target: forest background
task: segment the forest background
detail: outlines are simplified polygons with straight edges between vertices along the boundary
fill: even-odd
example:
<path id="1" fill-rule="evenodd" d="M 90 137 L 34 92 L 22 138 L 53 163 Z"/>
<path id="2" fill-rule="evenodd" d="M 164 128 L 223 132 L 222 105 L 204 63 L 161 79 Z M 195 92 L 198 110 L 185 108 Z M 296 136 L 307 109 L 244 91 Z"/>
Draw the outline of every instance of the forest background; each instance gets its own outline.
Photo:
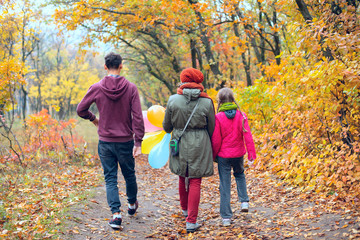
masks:
<path id="1" fill-rule="evenodd" d="M 87 144 L 97 145 L 86 129 L 92 126 L 74 120 L 76 106 L 91 85 L 104 77 L 103 56 L 111 50 L 121 53 L 124 59 L 123 75 L 139 87 L 144 110 L 155 104 L 165 106 L 169 95 L 176 93 L 180 72 L 187 67 L 197 68 L 205 74 L 204 86 L 214 101 L 218 90 L 224 86 L 233 88 L 242 111 L 247 113 L 254 134 L 259 157 L 255 166 L 259 171 L 268 171 L 304 191 L 350 203 L 358 203 L 360 195 L 360 53 L 359 1 L 353 0 L 291 0 L 225 0 L 221 1 L 175 0 L 142 0 L 120 1 L 76 0 L 60 1 L 0 0 L 0 135 L 0 160 L 1 182 L 0 223 L 4 230 L 0 234 L 23 234 L 19 229 L 25 228 L 35 236 L 43 234 L 47 227 L 61 223 L 56 214 L 64 204 L 71 204 L 82 199 L 69 196 L 83 187 L 92 188 L 86 181 L 96 185 L 99 165 L 93 150 L 89 151 Z M 21 196 L 27 196 L 27 202 L 20 201 Z M 34 221 L 38 224 L 27 224 Z"/>

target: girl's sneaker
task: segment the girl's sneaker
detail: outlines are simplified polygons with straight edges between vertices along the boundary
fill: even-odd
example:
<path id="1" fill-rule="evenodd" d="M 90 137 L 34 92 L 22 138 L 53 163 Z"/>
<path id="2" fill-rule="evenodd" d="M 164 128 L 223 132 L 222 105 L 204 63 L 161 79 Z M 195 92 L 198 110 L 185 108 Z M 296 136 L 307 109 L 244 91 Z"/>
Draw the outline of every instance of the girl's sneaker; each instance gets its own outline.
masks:
<path id="1" fill-rule="evenodd" d="M 188 217 L 188 211 L 186 210 L 182 210 L 183 215 L 185 218 Z"/>
<path id="2" fill-rule="evenodd" d="M 137 200 L 134 204 L 135 205 L 130 206 L 132 205 L 128 204 L 128 214 L 132 216 L 133 215 L 135 214 L 137 210 L 139 205 Z"/>
<path id="3" fill-rule="evenodd" d="M 231 225 L 231 219 L 222 219 L 222 225 L 226 227 Z"/>
<path id="4" fill-rule="evenodd" d="M 108 224 L 114 229 L 120 229 L 122 221 L 121 215 L 116 215 L 118 216 L 113 216 L 113 217 L 109 222 Z"/>
<path id="5" fill-rule="evenodd" d="M 242 202 L 241 205 L 241 212 L 248 212 L 249 210 L 249 203 L 247 202 Z"/>

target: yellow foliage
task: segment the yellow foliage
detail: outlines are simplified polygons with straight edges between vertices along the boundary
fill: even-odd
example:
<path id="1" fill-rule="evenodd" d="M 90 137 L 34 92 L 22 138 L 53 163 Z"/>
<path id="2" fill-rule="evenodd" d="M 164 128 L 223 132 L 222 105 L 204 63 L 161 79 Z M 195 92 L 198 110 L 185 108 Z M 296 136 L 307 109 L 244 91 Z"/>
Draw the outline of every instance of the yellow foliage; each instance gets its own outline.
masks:
<path id="1" fill-rule="evenodd" d="M 68 55 L 67 49 L 63 49 L 60 54 L 63 55 L 64 62 L 60 64 L 55 62 L 56 56 L 56 51 L 54 50 L 47 53 L 48 61 L 58 65 L 55 70 L 48 73 L 41 77 L 42 81 L 40 84 L 41 86 L 41 96 L 44 104 L 50 106 L 56 110 L 56 111 L 65 110 L 71 105 L 77 105 L 85 94 L 90 86 L 99 80 L 98 73 L 96 69 L 91 68 L 89 64 L 80 59 L 71 59 Z M 39 97 L 38 86 L 31 86 L 29 96 L 34 98 Z"/>
<path id="2" fill-rule="evenodd" d="M 4 6 L 0 10 L 0 37 L 1 35 L 0 42 L 0 107 L 0 113 L 3 107 L 5 109 L 12 109 L 15 105 L 15 90 L 25 83 L 24 76 L 30 71 L 21 60 L 21 56 L 20 47 L 17 41 L 22 32 L 20 32 L 22 23 L 20 18 L 13 12 L 14 4 L 9 1 L 3 1 Z M 12 48 L 10 51 L 10 46 Z"/>
<path id="3" fill-rule="evenodd" d="M 331 194 L 335 193 L 341 197 L 358 196 L 360 192 L 360 175 L 351 169 L 360 168 L 359 158 L 360 140 L 359 136 L 360 116 L 360 106 L 359 101 L 360 85 L 356 85 L 360 71 L 354 60 L 345 65 L 342 61 L 335 60 L 331 62 L 314 60 L 305 66 L 304 59 L 300 57 L 291 56 L 283 60 L 281 65 L 270 65 L 265 69 L 269 77 L 276 77 L 276 82 L 272 83 L 258 82 L 255 86 L 235 89 L 238 101 L 241 106 L 248 114 L 258 146 L 259 157 L 257 164 L 258 169 L 270 170 L 276 173 L 287 182 L 299 186 L 305 191 L 316 191 Z M 281 68 L 282 74 L 275 76 Z"/>

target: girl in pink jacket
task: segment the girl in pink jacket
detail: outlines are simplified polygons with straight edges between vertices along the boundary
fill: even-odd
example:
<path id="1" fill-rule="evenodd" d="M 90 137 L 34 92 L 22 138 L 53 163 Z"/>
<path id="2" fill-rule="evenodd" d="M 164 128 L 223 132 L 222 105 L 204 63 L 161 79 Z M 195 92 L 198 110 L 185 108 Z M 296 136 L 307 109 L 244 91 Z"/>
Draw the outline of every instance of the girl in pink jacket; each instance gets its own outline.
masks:
<path id="1" fill-rule="evenodd" d="M 246 115 L 238 109 L 240 109 L 235 100 L 232 90 L 229 88 L 224 88 L 219 91 L 217 96 L 218 106 L 218 112 L 216 116 L 215 129 L 212 138 L 213 157 L 217 159 L 220 182 L 220 212 L 222 219 L 223 226 L 228 226 L 231 224 L 232 212 L 230 204 L 231 176 L 231 168 L 233 168 L 233 174 L 236 180 L 238 197 L 241 202 L 241 212 L 248 212 L 249 206 L 249 199 L 247 194 L 246 181 L 244 171 L 244 161 L 243 157 L 247 151 L 249 164 L 250 166 L 256 158 L 256 153 L 253 139 Z"/>

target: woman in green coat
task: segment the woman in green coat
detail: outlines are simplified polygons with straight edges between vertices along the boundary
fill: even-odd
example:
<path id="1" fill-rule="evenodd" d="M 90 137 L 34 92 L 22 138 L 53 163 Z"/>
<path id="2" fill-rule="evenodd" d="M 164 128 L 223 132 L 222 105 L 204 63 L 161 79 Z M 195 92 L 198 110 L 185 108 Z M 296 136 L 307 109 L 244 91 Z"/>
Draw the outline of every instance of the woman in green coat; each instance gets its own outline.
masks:
<path id="1" fill-rule="evenodd" d="M 211 143 L 211 137 L 213 133 L 215 124 L 215 114 L 213 102 L 207 94 L 203 92 L 204 88 L 201 83 L 203 80 L 203 74 L 198 69 L 189 68 L 182 71 L 180 75 L 181 84 L 177 91 L 177 94 L 170 96 L 167 106 L 163 126 L 164 130 L 168 133 L 172 132 L 172 138 L 178 139 L 196 104 L 199 103 L 179 143 L 179 154 L 175 156 L 170 155 L 170 169 L 174 174 L 179 175 L 179 191 L 181 207 L 186 218 L 186 228 L 187 232 L 193 232 L 201 226 L 196 222 L 197 218 L 200 199 L 201 178 L 213 175 L 213 159 Z"/>

